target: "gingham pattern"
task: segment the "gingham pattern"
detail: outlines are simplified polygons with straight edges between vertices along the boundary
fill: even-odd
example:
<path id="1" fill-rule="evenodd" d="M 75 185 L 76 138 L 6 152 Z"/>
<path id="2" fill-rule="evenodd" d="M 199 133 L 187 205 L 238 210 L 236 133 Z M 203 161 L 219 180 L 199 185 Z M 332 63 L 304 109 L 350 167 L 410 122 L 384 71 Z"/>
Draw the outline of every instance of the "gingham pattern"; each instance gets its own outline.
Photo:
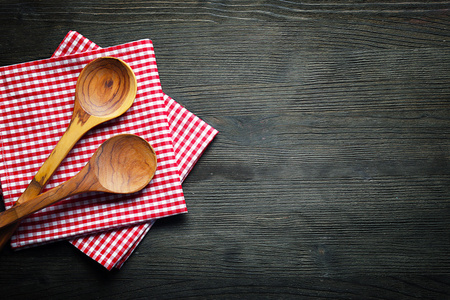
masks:
<path id="1" fill-rule="evenodd" d="M 168 96 L 164 95 L 165 104 L 169 121 L 169 128 L 173 137 L 175 154 L 179 168 L 180 178 L 183 181 L 191 169 L 204 150 L 217 133 L 217 131 L 181 106 Z M 110 269 L 114 267 L 120 268 L 149 230 L 153 222 L 130 227 L 125 229 L 115 230 L 93 235 L 83 238 L 75 239 L 71 241 L 75 246 L 86 254 L 102 264 L 105 268 Z M 100 47 L 96 45 L 75 31 L 70 31 L 66 36 L 63 41 L 53 55 L 58 56 L 99 49 Z"/>
<path id="2" fill-rule="evenodd" d="M 206 123 L 183 107 L 168 96 L 164 94 L 164 98 L 170 129 L 174 144 L 174 148 L 175 154 L 179 168 L 180 180 L 183 181 L 205 149 L 218 132 Z M 153 222 L 137 226 L 72 240 L 71 243 L 84 253 L 100 263 L 110 270 L 114 267 L 120 268 L 132 253 L 139 243 L 150 229 Z M 70 31 L 66 36 L 56 51 L 54 56 L 61 54 L 70 54 L 78 52 L 89 51 L 88 49 L 98 49 L 99 47 L 80 34 L 74 31 Z"/>
<path id="3" fill-rule="evenodd" d="M 57 57 L 64 56 L 77 53 L 81 53 L 90 51 L 100 49 L 100 47 L 91 41 L 75 31 L 69 31 L 63 40 L 53 54 L 52 57 Z"/>
<path id="4" fill-rule="evenodd" d="M 217 130 L 213 128 L 183 107 L 168 96 L 164 95 L 168 111 L 169 121 L 169 125 L 173 134 L 175 155 L 180 168 L 181 180 L 183 181 L 206 148 L 218 132 Z M 129 257 L 151 227 L 153 222 L 136 226 L 75 239 L 70 241 L 73 245 L 109 270 L 114 267 L 120 268 Z"/>
<path id="5" fill-rule="evenodd" d="M 5 205 L 8 209 L 20 195 L 61 137 L 71 119 L 76 80 L 83 67 L 93 59 L 103 56 L 114 56 L 125 60 L 135 72 L 138 82 L 138 90 L 135 102 L 130 110 L 119 118 L 108 122 L 92 130 L 80 140 L 55 173 L 47 185 L 46 189 L 51 188 L 72 177 L 85 165 L 99 145 L 108 138 L 120 133 L 133 133 L 145 138 L 154 147 L 158 160 L 158 167 L 152 182 L 140 193 L 129 195 L 116 195 L 97 193 L 77 195 L 34 214 L 23 221 L 11 242 L 13 248 L 23 247 L 76 236 L 82 234 L 92 233 L 144 222 L 153 219 L 186 212 L 186 208 L 179 175 L 179 170 L 173 149 L 172 138 L 167 120 L 167 113 L 157 71 L 153 47 L 151 40 L 141 40 L 113 47 L 59 57 L 19 64 L 0 68 L 0 111 L 1 153 L 0 166 Z"/>

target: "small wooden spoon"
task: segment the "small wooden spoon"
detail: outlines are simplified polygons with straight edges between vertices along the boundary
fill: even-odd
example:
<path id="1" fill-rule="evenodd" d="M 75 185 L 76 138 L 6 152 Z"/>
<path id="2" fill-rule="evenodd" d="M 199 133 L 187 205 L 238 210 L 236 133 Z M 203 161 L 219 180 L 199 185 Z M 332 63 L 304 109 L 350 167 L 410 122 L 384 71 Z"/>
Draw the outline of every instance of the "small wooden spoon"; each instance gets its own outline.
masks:
<path id="1" fill-rule="evenodd" d="M 60 200 L 80 193 L 96 191 L 101 192 L 125 194 L 137 192 L 144 188 L 151 180 L 156 170 L 156 155 L 152 147 L 143 139 L 135 135 L 127 134 L 122 134 L 113 137 L 104 142 L 97 150 L 83 169 L 76 175 L 67 181 L 56 187 L 40 195 L 21 204 L 16 205 L 0 214 L 0 228 L 16 222 L 37 211 L 55 203 Z"/>
<path id="2" fill-rule="evenodd" d="M 74 109 L 71 121 L 66 131 L 47 159 L 32 180 L 24 192 L 15 203 L 16 205 L 23 203 L 39 194 L 51 176 L 76 143 L 87 131 L 100 124 L 115 118 L 126 112 L 132 105 L 136 96 L 137 88 L 137 80 L 132 70 L 126 63 L 119 59 L 112 57 L 101 57 L 92 61 L 84 67 L 79 76 L 76 84 Z M 3 248 L 17 228 L 18 224 L 10 228 L 6 228 L 0 231 L 0 250 Z"/>
<path id="3" fill-rule="evenodd" d="M 76 84 L 74 109 L 71 121 L 66 131 L 47 159 L 41 167 L 23 194 L 19 199 L 27 196 L 31 189 L 39 191 L 36 195 L 35 191 L 32 196 L 37 195 L 62 161 L 67 155 L 79 139 L 88 131 L 94 127 L 109 120 L 116 118 L 126 112 L 132 105 L 136 96 L 137 88 L 137 83 L 136 78 L 132 70 L 126 63 L 119 59 L 112 57 L 102 57 L 92 61 L 81 71 Z"/>

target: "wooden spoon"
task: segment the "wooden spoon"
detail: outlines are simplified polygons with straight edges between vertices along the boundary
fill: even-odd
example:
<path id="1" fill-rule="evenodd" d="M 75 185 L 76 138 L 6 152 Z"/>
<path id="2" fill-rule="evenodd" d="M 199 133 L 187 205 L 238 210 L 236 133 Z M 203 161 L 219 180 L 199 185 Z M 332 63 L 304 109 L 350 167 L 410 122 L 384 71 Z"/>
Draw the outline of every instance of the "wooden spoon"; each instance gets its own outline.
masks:
<path id="1" fill-rule="evenodd" d="M 71 121 L 66 131 L 54 149 L 32 180 L 24 192 L 16 202 L 16 204 L 20 204 L 38 195 L 54 172 L 76 143 L 85 133 L 94 127 L 109 120 L 116 118 L 126 112 L 132 105 L 136 96 L 137 88 L 137 80 L 132 70 L 126 63 L 119 59 L 112 57 L 101 57 L 92 61 L 84 67 L 79 76 L 76 84 L 74 109 Z M 10 228 L 6 228 L 0 231 L 0 250 L 3 248 L 17 228 L 18 224 Z"/>
<path id="2" fill-rule="evenodd" d="M 96 191 L 101 192 L 125 194 L 139 191 L 149 184 L 155 172 L 157 163 L 156 155 L 152 147 L 143 139 L 135 135 L 127 134 L 122 134 L 113 137 L 104 142 L 97 150 L 83 169 L 76 175 L 67 181 L 56 187 L 38 196 L 23 203 L 16 205 L 0 214 L 0 228 L 16 222 L 37 211 L 55 203 L 60 200 L 80 193 Z"/>

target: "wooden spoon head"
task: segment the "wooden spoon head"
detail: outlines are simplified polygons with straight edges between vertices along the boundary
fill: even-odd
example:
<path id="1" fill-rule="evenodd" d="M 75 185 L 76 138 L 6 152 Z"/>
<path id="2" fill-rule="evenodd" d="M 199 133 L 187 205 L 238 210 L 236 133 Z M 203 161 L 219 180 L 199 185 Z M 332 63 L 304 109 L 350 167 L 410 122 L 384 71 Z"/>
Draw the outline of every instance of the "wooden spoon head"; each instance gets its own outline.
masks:
<path id="1" fill-rule="evenodd" d="M 94 60 L 84 67 L 79 76 L 76 85 L 75 100 L 88 115 L 99 117 L 103 119 L 111 119 L 119 116 L 126 112 L 132 105 L 136 96 L 137 88 L 137 81 L 135 75 L 130 67 L 123 61 L 117 58 L 111 57 L 102 57 Z"/>
<path id="2" fill-rule="evenodd" d="M 89 162 L 93 167 L 97 179 L 101 186 L 107 191 L 113 193 L 134 193 L 144 188 L 151 180 L 156 170 L 157 162 L 156 155 L 154 150 L 147 141 L 135 135 L 127 134 L 122 134 L 113 137 L 104 142 L 95 153 Z"/>

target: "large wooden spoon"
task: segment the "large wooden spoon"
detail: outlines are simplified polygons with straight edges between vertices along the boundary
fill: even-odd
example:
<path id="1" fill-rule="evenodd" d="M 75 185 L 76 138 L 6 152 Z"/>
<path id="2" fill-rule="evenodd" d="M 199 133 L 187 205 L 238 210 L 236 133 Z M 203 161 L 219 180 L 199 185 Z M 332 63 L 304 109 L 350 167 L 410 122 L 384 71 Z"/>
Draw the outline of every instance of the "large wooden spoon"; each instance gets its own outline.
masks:
<path id="1" fill-rule="evenodd" d="M 20 204 L 38 195 L 54 172 L 76 143 L 85 133 L 94 127 L 109 120 L 116 118 L 126 112 L 132 105 L 136 96 L 137 88 L 137 80 L 132 70 L 126 63 L 119 59 L 112 57 L 102 57 L 92 61 L 84 67 L 79 76 L 76 84 L 74 109 L 71 121 L 66 131 L 56 146 L 30 183 L 24 192 L 16 202 L 16 204 Z M 18 225 L 0 230 L 0 251 L 11 237 Z"/>
<path id="2" fill-rule="evenodd" d="M 56 187 L 38 196 L 23 203 L 16 205 L 0 214 L 0 228 L 4 227 L 21 220 L 27 216 L 56 202 L 67 197 L 82 193 L 91 191 L 125 194 L 132 193 L 142 190 L 151 180 L 156 170 L 157 162 L 155 153 L 152 147 L 143 139 L 135 135 L 127 134 L 122 134 L 113 137 L 104 142 L 97 150 L 83 169 L 76 175 L 67 181 Z"/>

